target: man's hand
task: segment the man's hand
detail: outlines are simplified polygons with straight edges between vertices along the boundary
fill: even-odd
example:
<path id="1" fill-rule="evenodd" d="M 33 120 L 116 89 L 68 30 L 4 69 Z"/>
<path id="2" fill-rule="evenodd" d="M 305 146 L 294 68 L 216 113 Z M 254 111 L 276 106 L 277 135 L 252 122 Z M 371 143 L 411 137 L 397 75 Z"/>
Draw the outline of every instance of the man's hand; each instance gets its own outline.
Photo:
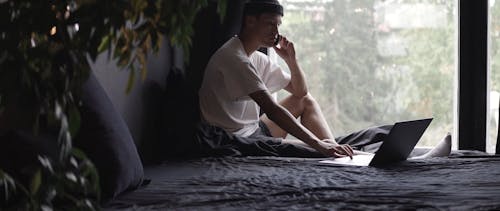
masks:
<path id="1" fill-rule="evenodd" d="M 290 70 L 291 79 L 289 84 L 284 88 L 293 95 L 298 97 L 302 97 L 308 94 L 308 89 L 306 83 L 305 76 L 303 72 L 298 64 L 295 51 L 294 44 L 287 39 L 287 38 L 283 36 L 279 42 L 279 48 L 276 46 L 273 47 L 275 51 L 285 62 L 288 66 Z"/>
<path id="2" fill-rule="evenodd" d="M 319 143 L 320 147 L 317 150 L 324 155 L 330 157 L 344 157 L 349 156 L 351 159 L 354 153 L 354 152 L 351 146 L 349 145 L 341 145 L 337 144 L 334 140 L 326 139 Z"/>
<path id="3" fill-rule="evenodd" d="M 283 35 L 282 38 L 279 43 L 279 49 L 277 46 L 273 46 L 273 47 L 276 52 L 285 62 L 294 61 L 296 58 L 294 44 L 285 37 Z"/>

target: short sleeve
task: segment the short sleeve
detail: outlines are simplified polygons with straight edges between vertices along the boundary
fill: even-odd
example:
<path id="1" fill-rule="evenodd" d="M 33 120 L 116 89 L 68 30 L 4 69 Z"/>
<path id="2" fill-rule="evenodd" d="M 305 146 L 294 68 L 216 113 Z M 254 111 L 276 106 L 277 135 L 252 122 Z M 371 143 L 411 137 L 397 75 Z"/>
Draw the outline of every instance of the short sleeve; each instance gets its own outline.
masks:
<path id="1" fill-rule="evenodd" d="M 269 70 L 264 78 L 265 80 L 264 84 L 265 83 L 270 93 L 273 93 L 278 91 L 286 87 L 289 83 L 291 78 L 290 74 L 284 71 L 281 67 L 276 64 L 272 62 L 269 62 Z"/>
<path id="2" fill-rule="evenodd" d="M 224 69 L 222 70 L 223 82 L 229 96 L 232 100 L 242 99 L 252 93 L 261 90 L 267 90 L 266 86 L 259 76 L 256 74 L 255 67 L 251 63 L 247 62 L 242 62 L 236 66 L 239 68 Z"/>
<path id="3" fill-rule="evenodd" d="M 268 56 L 264 54 L 260 54 L 256 57 L 255 61 L 263 70 L 261 74 L 262 75 L 262 79 L 270 93 L 276 92 L 284 88 L 290 83 L 291 77 L 289 73 L 285 71 L 275 62 L 276 58 L 269 58 L 273 56 L 274 50 L 270 49 L 269 53 L 272 55 Z"/>

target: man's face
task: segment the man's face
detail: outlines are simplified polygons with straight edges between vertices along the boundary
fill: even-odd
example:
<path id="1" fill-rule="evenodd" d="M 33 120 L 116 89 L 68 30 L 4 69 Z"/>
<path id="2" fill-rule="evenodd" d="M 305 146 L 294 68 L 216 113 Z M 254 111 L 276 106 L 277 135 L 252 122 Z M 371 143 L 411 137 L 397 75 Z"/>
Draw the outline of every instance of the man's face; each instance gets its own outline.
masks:
<path id="1" fill-rule="evenodd" d="M 255 30 L 256 35 L 257 35 L 260 42 L 264 47 L 272 47 L 274 44 L 276 37 L 278 34 L 278 28 L 281 24 L 281 15 L 277 14 L 269 13 L 265 13 L 255 17 L 255 26 L 253 30 Z"/>

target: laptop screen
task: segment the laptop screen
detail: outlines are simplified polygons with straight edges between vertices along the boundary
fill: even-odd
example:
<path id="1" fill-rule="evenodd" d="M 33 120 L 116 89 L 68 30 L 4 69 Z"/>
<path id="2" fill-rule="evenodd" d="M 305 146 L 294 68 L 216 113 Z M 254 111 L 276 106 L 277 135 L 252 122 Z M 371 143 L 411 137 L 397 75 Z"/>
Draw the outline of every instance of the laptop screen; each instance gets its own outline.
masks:
<path id="1" fill-rule="evenodd" d="M 371 166 L 382 165 L 395 162 L 406 160 L 409 155 L 416 145 L 431 122 L 432 118 L 422 119 L 402 122 L 398 122 L 394 125 L 389 134 L 383 142 L 379 149 L 376 153 L 370 164 Z"/>

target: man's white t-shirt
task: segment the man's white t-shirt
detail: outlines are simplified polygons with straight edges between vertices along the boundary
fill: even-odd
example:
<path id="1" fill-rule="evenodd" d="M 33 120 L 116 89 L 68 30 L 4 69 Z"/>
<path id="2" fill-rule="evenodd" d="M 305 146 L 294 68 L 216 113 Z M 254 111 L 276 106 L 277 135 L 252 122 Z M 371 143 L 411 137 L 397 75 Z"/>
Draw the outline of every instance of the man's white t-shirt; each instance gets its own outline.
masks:
<path id="1" fill-rule="evenodd" d="M 203 81 L 199 91 L 200 107 L 203 120 L 212 125 L 220 127 L 236 135 L 246 137 L 254 133 L 258 128 L 260 110 L 258 105 L 249 96 L 251 93 L 262 90 L 267 90 L 271 93 L 281 90 L 290 82 L 290 75 L 269 59 L 270 58 L 261 52 L 257 51 L 248 56 L 245 51 L 243 45 L 238 37 L 233 37 L 217 50 L 210 60 L 206 67 Z"/>

